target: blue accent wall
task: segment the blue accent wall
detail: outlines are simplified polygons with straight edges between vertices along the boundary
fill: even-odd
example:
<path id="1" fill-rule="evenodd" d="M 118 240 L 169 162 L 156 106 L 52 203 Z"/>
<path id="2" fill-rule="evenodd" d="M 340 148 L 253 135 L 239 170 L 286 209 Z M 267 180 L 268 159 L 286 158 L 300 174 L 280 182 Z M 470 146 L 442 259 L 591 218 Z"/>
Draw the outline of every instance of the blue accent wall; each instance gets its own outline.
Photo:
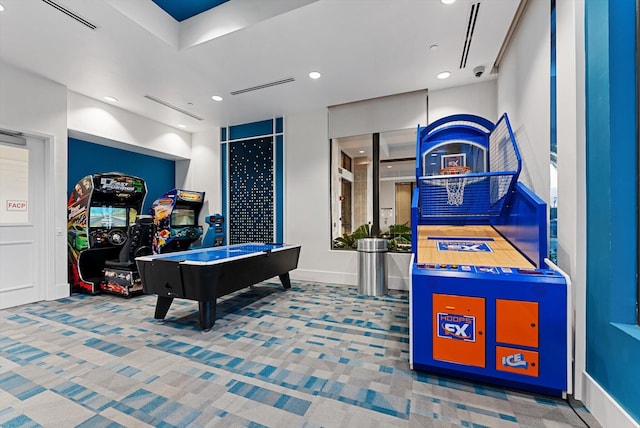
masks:
<path id="1" fill-rule="evenodd" d="M 274 133 L 273 119 L 231 126 L 229 128 L 229 140 L 237 140 L 266 135 L 270 135 Z"/>
<path id="2" fill-rule="evenodd" d="M 587 353 L 586 357 L 587 371 L 636 421 L 640 422 L 640 329 L 636 324 L 637 278 L 637 165 L 636 130 L 637 122 L 636 99 L 635 0 L 585 0 L 586 85 L 587 239 Z"/>
<path id="3" fill-rule="evenodd" d="M 104 172 L 118 172 L 139 177 L 145 180 L 147 187 L 147 193 L 144 203 L 142 212 L 146 213 L 153 201 L 175 187 L 175 162 L 173 161 L 92 143 L 76 139 L 68 138 L 68 172 L 67 195 L 69 195 L 76 183 L 86 175 Z"/>
<path id="4" fill-rule="evenodd" d="M 222 209 L 222 214 L 225 218 L 225 231 L 223 241 L 223 245 L 228 245 L 228 240 L 229 230 L 228 226 L 229 222 L 228 201 L 228 173 L 227 148 L 228 144 L 224 143 L 221 146 L 221 191 L 222 199 L 221 203 Z M 225 137 L 226 135 L 226 127 L 225 130 Z"/>

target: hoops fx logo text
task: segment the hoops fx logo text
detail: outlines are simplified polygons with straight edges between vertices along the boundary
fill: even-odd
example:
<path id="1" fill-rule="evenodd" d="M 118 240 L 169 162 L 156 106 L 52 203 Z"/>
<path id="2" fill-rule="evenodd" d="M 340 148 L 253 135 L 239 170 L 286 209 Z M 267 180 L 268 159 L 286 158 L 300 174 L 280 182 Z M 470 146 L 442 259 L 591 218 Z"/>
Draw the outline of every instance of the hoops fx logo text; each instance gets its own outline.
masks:
<path id="1" fill-rule="evenodd" d="M 438 331 L 438 337 L 447 338 L 455 340 L 460 340 L 464 341 L 475 342 L 475 317 L 455 314 L 441 313 L 437 313 Z"/>

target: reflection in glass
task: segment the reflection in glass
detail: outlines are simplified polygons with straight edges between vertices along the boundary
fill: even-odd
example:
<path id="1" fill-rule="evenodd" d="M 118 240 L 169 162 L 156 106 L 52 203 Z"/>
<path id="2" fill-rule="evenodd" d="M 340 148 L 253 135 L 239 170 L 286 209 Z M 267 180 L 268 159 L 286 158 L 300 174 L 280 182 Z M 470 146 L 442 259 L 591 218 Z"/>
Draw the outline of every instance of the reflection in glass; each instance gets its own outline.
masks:
<path id="1" fill-rule="evenodd" d="M 410 129 L 379 133 L 379 151 L 380 155 L 378 184 L 379 192 L 374 194 L 373 159 L 373 135 L 369 134 L 331 139 L 331 194 L 332 230 L 332 249 L 356 249 L 358 239 L 370 236 L 375 228 L 373 206 L 379 206 L 379 228 L 380 236 L 389 239 L 389 250 L 394 251 L 410 251 L 411 198 L 415 184 L 415 148 L 416 129 Z"/>

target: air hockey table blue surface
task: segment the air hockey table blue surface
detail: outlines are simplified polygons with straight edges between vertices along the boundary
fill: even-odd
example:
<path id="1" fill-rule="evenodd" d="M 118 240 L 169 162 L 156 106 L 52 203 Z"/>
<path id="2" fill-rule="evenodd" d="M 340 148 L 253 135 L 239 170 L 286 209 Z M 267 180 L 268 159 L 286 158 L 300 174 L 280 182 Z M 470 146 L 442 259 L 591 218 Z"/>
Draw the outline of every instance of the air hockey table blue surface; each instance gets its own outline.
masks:
<path id="1" fill-rule="evenodd" d="M 158 255 L 139 257 L 136 261 L 142 281 L 144 292 L 148 294 L 157 294 L 158 298 L 154 318 L 164 319 L 174 299 L 179 298 L 198 301 L 200 325 L 203 330 L 210 330 L 215 321 L 216 303 L 217 298 L 276 276 L 280 277 L 283 287 L 288 290 L 291 286 L 289 272 L 297 268 L 301 246 L 291 244 L 248 243 L 219 247 L 205 248 Z"/>

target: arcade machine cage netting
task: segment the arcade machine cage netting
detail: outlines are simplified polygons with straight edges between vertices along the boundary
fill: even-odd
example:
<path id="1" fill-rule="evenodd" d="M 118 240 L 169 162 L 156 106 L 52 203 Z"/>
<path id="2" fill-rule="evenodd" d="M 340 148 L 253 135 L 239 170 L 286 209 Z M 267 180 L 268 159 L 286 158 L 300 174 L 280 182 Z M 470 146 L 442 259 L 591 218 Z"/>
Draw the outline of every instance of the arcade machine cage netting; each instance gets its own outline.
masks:
<path id="1" fill-rule="evenodd" d="M 460 115 L 452 120 L 418 132 L 418 147 L 420 151 L 417 162 L 419 197 L 419 220 L 430 222 L 440 219 L 458 220 L 471 219 L 487 219 L 500 216 L 508 202 L 521 170 L 521 157 L 508 119 L 505 113 L 491 130 L 490 123 L 477 122 L 471 117 Z M 455 159 L 455 167 L 449 167 L 444 163 L 448 159 Z M 463 165 L 457 164 L 458 160 L 462 161 Z"/>

